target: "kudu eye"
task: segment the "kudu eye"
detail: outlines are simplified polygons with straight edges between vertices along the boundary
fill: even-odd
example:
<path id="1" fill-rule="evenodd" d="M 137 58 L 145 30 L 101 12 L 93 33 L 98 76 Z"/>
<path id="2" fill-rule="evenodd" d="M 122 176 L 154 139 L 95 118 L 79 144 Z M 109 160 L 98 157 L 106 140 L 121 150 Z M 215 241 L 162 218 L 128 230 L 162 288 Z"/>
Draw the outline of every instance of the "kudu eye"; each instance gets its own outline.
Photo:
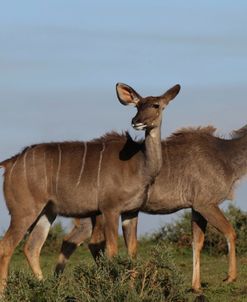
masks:
<path id="1" fill-rule="evenodd" d="M 153 104 L 152 107 L 156 109 L 159 109 L 160 105 L 158 104 Z"/>

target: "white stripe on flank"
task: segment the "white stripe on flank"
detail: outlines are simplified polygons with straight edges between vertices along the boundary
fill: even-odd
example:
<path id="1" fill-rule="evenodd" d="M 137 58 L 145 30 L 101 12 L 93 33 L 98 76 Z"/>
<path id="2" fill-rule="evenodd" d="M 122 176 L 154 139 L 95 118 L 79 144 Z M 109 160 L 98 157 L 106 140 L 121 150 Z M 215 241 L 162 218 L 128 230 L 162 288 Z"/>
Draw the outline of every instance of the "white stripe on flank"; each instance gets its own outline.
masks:
<path id="1" fill-rule="evenodd" d="M 23 161 L 24 159 L 24 173 L 26 180 L 26 181 L 28 184 L 27 173 L 26 158 L 29 148 L 28 148 L 25 153 L 24 156 Z"/>
<path id="2" fill-rule="evenodd" d="M 105 143 L 102 143 L 102 150 L 100 151 L 100 155 L 98 168 L 97 179 L 97 203 L 98 201 L 99 190 L 100 184 L 100 176 L 102 161 L 103 157 L 103 153 L 105 149 Z"/>
<path id="3" fill-rule="evenodd" d="M 46 193 L 48 193 L 48 180 L 47 176 L 46 161 L 46 153 L 44 150 L 44 166 L 45 180 L 45 185 Z"/>
<path id="4" fill-rule="evenodd" d="M 77 183 L 76 182 L 76 187 L 78 187 L 81 181 L 81 179 L 84 169 L 85 163 L 87 152 L 87 142 L 84 142 L 84 151 L 83 155 L 81 168 Z"/>
<path id="5" fill-rule="evenodd" d="M 17 156 L 16 160 L 12 166 L 10 171 L 9 178 L 11 182 L 12 173 L 14 169 L 15 165 L 16 166 L 19 156 Z"/>
<path id="6" fill-rule="evenodd" d="M 32 160 L 33 158 L 33 165 L 35 168 L 35 148 L 34 146 L 32 150 L 33 150 L 32 156 L 33 154 Z"/>
<path id="7" fill-rule="evenodd" d="M 59 176 L 61 165 L 61 149 L 60 144 L 56 145 L 58 146 L 59 155 L 58 162 L 58 167 L 56 177 L 56 194 L 58 194 L 58 186 Z"/>

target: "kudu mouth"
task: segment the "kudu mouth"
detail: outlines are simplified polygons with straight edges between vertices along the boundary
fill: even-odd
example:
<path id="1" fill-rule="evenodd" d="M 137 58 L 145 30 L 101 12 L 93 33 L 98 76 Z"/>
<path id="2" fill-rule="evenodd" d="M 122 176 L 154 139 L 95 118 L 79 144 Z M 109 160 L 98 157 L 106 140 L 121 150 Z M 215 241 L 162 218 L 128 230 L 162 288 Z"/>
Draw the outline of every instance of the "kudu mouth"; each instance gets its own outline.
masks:
<path id="1" fill-rule="evenodd" d="M 132 123 L 132 127 L 137 130 L 143 130 L 147 128 L 147 125 L 143 123 Z"/>

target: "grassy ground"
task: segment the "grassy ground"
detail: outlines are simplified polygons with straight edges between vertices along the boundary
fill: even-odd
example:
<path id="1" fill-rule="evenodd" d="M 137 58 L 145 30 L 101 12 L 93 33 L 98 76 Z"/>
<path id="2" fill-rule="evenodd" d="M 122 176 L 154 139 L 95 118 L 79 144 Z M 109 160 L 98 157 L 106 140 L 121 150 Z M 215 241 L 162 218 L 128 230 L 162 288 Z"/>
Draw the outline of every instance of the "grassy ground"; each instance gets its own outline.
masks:
<path id="1" fill-rule="evenodd" d="M 247 302 L 247 286 L 246 282 L 247 278 L 247 256 L 242 256 L 238 257 L 238 280 L 232 284 L 225 284 L 221 281 L 226 277 L 227 272 L 228 262 L 227 256 L 211 255 L 207 253 L 202 253 L 201 273 L 201 277 L 203 288 L 203 293 L 207 300 L 198 299 L 198 301 L 223 302 Z M 189 291 L 191 283 L 192 267 L 192 253 L 190 248 L 179 248 L 174 245 L 169 246 L 173 258 L 184 279 L 184 285 L 186 289 L 184 296 L 186 301 L 195 301 L 197 295 Z M 94 265 L 92 259 L 86 247 L 80 247 L 72 257 L 66 268 L 65 275 L 70 273 L 78 264 L 84 265 L 85 261 L 90 265 Z M 43 253 L 41 259 L 42 268 L 45 276 L 48 276 L 52 274 L 58 253 L 58 249 L 57 251 Z M 14 256 L 11 263 L 11 271 L 29 270 L 27 263 L 22 253 L 18 252 Z M 145 259 L 155 243 L 149 240 L 141 240 L 139 244 L 139 257 Z M 120 243 L 120 253 L 125 256 L 125 249 L 121 240 Z"/>
<path id="2" fill-rule="evenodd" d="M 201 256 L 201 267 L 202 295 L 190 292 L 192 273 L 191 227 L 190 212 L 185 212 L 176 222 L 164 226 L 155 233 L 140 240 L 138 251 L 138 259 L 133 262 L 127 258 L 125 246 L 122 239 L 119 240 L 120 256 L 110 262 L 102 257 L 100 263 L 96 266 L 87 248 L 81 246 L 71 258 L 62 277 L 58 279 L 54 278 L 53 273 L 63 236 L 63 231 L 61 225 L 55 225 L 49 235 L 42 252 L 41 261 L 42 268 L 45 278 L 44 282 L 38 282 L 31 273 L 22 251 L 23 246 L 19 247 L 13 257 L 10 269 L 10 276 L 4 302 L 95 302 L 162 302 L 194 302 L 198 301 L 223 302 L 247 302 L 247 245 L 247 214 L 231 205 L 225 213 L 237 232 L 238 278 L 234 284 L 225 284 L 223 280 L 227 274 L 228 266 L 227 247 L 225 238 L 209 225 L 207 230 L 203 252 Z"/>

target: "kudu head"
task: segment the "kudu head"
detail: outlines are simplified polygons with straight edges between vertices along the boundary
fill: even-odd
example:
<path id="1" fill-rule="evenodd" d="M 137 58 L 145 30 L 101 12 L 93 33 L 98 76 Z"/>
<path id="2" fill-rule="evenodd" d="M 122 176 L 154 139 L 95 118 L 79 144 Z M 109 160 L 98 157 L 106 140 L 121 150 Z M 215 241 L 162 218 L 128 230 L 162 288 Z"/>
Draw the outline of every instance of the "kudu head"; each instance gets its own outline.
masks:
<path id="1" fill-rule="evenodd" d="M 170 89 L 160 96 L 156 97 L 151 96 L 143 98 L 137 93 L 134 89 L 127 85 L 119 82 L 116 86 L 117 94 L 119 101 L 124 105 L 133 105 L 137 108 L 137 112 L 136 116 L 132 120 L 132 126 L 137 130 L 144 130 L 151 131 L 152 129 L 160 127 L 162 119 L 162 113 L 163 109 L 167 106 L 170 101 L 176 97 L 180 90 L 180 85 L 176 85 Z"/>

